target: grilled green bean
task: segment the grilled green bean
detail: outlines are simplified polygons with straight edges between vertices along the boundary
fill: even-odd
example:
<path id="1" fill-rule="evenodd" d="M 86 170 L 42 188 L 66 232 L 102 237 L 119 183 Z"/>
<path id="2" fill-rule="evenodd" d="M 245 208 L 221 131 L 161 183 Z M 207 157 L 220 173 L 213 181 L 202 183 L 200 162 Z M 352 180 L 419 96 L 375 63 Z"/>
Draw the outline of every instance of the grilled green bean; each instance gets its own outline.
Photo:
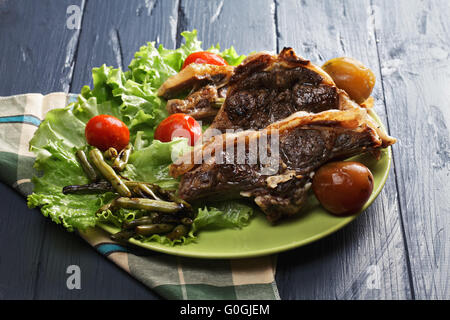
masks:
<path id="1" fill-rule="evenodd" d="M 154 193 L 157 193 L 164 197 L 168 199 L 168 196 L 171 191 L 162 189 L 162 188 L 155 184 L 150 183 L 146 182 L 136 181 L 124 181 L 125 184 L 130 188 L 132 188 L 140 185 L 144 185 L 151 189 Z"/>
<path id="2" fill-rule="evenodd" d="M 192 208 L 190 204 L 175 195 L 175 192 L 168 190 L 163 189 L 157 185 L 145 182 L 131 181 L 124 181 L 125 184 L 130 188 L 134 188 L 134 187 L 143 185 L 145 186 L 152 191 L 155 195 L 156 197 L 156 193 L 163 197 L 166 200 L 168 200 L 179 204 L 187 210 L 187 211 L 192 212 Z"/>
<path id="3" fill-rule="evenodd" d="M 104 157 L 107 159 L 113 159 L 117 158 L 118 154 L 117 150 L 115 148 L 111 147 L 104 152 Z"/>
<path id="4" fill-rule="evenodd" d="M 114 201 L 117 206 L 121 208 L 132 209 L 137 209 L 149 211 L 156 211 L 160 212 L 173 213 L 179 211 L 182 207 L 178 204 L 171 202 L 164 201 L 160 200 L 155 200 L 143 198 L 132 198 L 120 197 Z"/>
<path id="5" fill-rule="evenodd" d="M 160 200 L 162 199 L 155 194 L 157 193 L 161 193 L 161 188 L 157 185 L 145 182 L 135 181 L 124 181 L 125 185 L 129 188 L 133 188 L 131 189 L 137 188 L 141 189 L 144 193 L 149 195 L 155 199 L 156 200 Z"/>
<path id="6" fill-rule="evenodd" d="M 174 214 L 168 213 L 163 213 L 165 214 L 160 214 L 158 217 L 154 218 L 153 222 L 156 223 L 169 223 L 180 224 L 181 222 L 181 218 L 178 216 Z"/>
<path id="7" fill-rule="evenodd" d="M 139 187 L 135 187 L 131 189 L 133 196 L 135 196 L 139 198 L 150 198 L 147 195 L 143 193 L 141 189 Z"/>
<path id="8" fill-rule="evenodd" d="M 77 158 L 83 169 L 83 170 L 91 181 L 94 182 L 98 180 L 98 176 L 95 170 L 89 162 L 87 157 L 84 151 L 82 150 L 77 150 L 76 155 Z"/>
<path id="9" fill-rule="evenodd" d="M 153 212 L 149 213 L 148 217 L 151 217 L 149 218 L 155 219 L 159 217 L 160 215 L 160 213 L 156 212 Z"/>
<path id="10" fill-rule="evenodd" d="M 146 185 L 144 184 L 139 184 L 138 187 L 143 193 L 148 195 L 155 199 L 156 200 L 161 200 L 153 191 L 153 190 Z"/>
<path id="11" fill-rule="evenodd" d="M 135 181 L 125 180 L 124 182 L 127 187 L 130 188 L 138 187 L 138 185 L 142 183 L 145 184 L 146 184 L 145 182 L 141 182 Z"/>
<path id="12" fill-rule="evenodd" d="M 151 184 L 147 184 L 145 185 L 150 186 L 160 194 L 166 198 L 166 199 L 184 206 L 182 207 L 188 211 L 192 211 L 192 208 L 190 204 L 175 195 L 175 191 L 167 190 L 163 189 L 157 185 Z"/>
<path id="13" fill-rule="evenodd" d="M 182 199 L 171 193 L 169 193 L 169 200 L 174 202 L 182 206 L 187 212 L 192 213 L 193 211 L 192 206 L 188 203 Z M 190 215 L 191 217 L 191 214 Z"/>
<path id="14" fill-rule="evenodd" d="M 97 193 L 101 193 L 111 191 L 113 191 L 112 185 L 107 181 L 98 181 L 100 182 L 89 183 L 91 184 L 79 185 L 75 185 L 65 186 L 62 191 L 63 194 L 78 194 Z"/>
<path id="15" fill-rule="evenodd" d="M 148 216 L 145 216 L 138 219 L 133 220 L 129 221 L 124 221 L 122 225 L 122 229 L 126 229 L 126 230 L 134 228 L 140 225 L 149 225 L 153 223 L 153 219 L 152 218 Z"/>
<path id="16" fill-rule="evenodd" d="M 170 199 L 171 196 L 175 195 L 176 190 L 171 190 L 163 189 L 157 185 L 156 184 L 146 183 L 147 186 L 158 193 L 159 194 L 166 199 Z"/>
<path id="17" fill-rule="evenodd" d="M 182 213 L 186 215 L 190 218 L 195 218 L 195 215 L 191 205 L 182 199 L 176 196 L 174 193 L 166 191 L 167 190 L 161 190 L 162 193 L 163 191 L 168 200 L 173 202 L 176 203 L 181 206 L 180 214 L 181 213 Z"/>
<path id="18" fill-rule="evenodd" d="M 163 200 L 157 196 L 147 185 L 143 184 L 139 184 L 132 188 L 133 194 L 134 194 L 141 198 L 147 198 L 157 200 Z"/>
<path id="19" fill-rule="evenodd" d="M 110 238 L 115 241 L 122 241 L 127 240 L 135 235 L 135 231 L 133 230 L 123 230 L 121 231 L 111 235 Z"/>
<path id="20" fill-rule="evenodd" d="M 112 166 L 115 170 L 119 171 L 123 171 L 128 162 L 132 149 L 132 145 L 130 144 L 128 144 L 124 149 L 120 151 L 117 157 L 116 157 Z"/>
<path id="21" fill-rule="evenodd" d="M 193 222 L 194 221 L 190 218 L 184 217 L 186 218 L 182 218 L 181 221 L 181 223 L 185 225 L 191 225 Z"/>
<path id="22" fill-rule="evenodd" d="M 174 240 L 179 239 L 187 234 L 188 230 L 188 228 L 184 225 L 183 224 L 176 226 L 167 236 L 170 240 Z"/>
<path id="23" fill-rule="evenodd" d="M 112 167 L 107 164 L 104 160 L 101 151 L 95 148 L 91 150 L 90 155 L 92 161 L 95 166 L 106 179 L 110 182 L 113 187 L 121 196 L 130 197 L 131 193 L 127 186 L 124 183 L 117 175 Z"/>
<path id="24" fill-rule="evenodd" d="M 174 225 L 166 224 L 153 224 L 151 225 L 145 225 L 137 226 L 135 230 L 136 233 L 143 236 L 148 236 L 154 234 L 166 233 L 171 231 L 174 227 Z"/>

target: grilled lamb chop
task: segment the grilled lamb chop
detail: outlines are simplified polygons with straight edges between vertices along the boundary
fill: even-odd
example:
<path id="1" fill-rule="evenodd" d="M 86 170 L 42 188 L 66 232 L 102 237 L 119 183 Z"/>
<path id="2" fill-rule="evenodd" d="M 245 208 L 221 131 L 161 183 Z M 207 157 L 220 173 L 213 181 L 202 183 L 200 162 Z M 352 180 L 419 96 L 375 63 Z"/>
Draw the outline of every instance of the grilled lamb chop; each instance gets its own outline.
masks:
<path id="1" fill-rule="evenodd" d="M 226 100 L 210 127 L 223 132 L 227 129 L 263 129 L 272 123 L 285 118 L 298 111 L 312 112 L 316 113 L 333 109 L 341 109 L 340 96 L 345 94 L 337 88 L 330 76 L 321 69 L 310 62 L 297 56 L 292 48 L 284 48 L 278 56 L 263 52 L 250 56 L 237 67 L 230 80 Z"/>
<path id="2" fill-rule="evenodd" d="M 329 75 L 320 68 L 297 56 L 292 48 L 284 48 L 278 56 L 263 52 L 250 56 L 238 67 L 193 64 L 184 69 L 180 73 L 169 78 L 158 91 L 158 95 L 162 96 L 167 99 L 175 96 L 190 89 L 190 94 L 184 99 L 173 99 L 168 101 L 167 108 L 169 113 L 185 113 L 197 119 L 210 119 L 217 115 L 211 127 L 217 129 L 214 133 L 223 132 L 227 129 L 260 129 L 297 111 L 318 112 L 334 109 L 347 110 L 349 97 L 344 91 L 337 88 Z M 219 110 L 227 93 L 229 84 L 232 86 L 225 105 Z M 354 106 L 359 107 L 356 103 L 352 102 Z M 210 131 L 207 135 L 213 135 Z"/>
<path id="3" fill-rule="evenodd" d="M 299 212 L 305 200 L 314 171 L 329 160 L 346 158 L 368 151 L 377 150 L 385 145 L 394 143 L 395 139 L 383 141 L 364 109 L 360 108 L 344 111 L 332 110 L 316 114 L 301 112 L 296 113 L 285 119 L 274 123 L 265 129 L 257 131 L 249 130 L 231 134 L 217 135 L 208 142 L 195 148 L 191 153 L 186 155 L 170 166 L 170 174 L 175 177 L 182 175 L 179 190 L 179 196 L 187 201 L 191 201 L 206 197 L 223 198 L 223 194 L 230 198 L 246 197 L 253 198 L 255 202 L 265 213 L 269 221 L 275 221 L 284 216 L 290 216 Z M 259 156 L 255 159 L 251 145 L 258 145 L 263 138 L 275 139 L 279 137 L 278 151 L 269 143 L 259 146 Z M 264 161 L 260 153 L 265 151 L 270 161 Z M 239 157 L 239 147 L 242 152 Z"/>
<path id="4" fill-rule="evenodd" d="M 204 140 L 208 140 L 212 136 L 223 133 L 228 129 L 256 130 L 265 128 L 275 122 L 283 119 L 299 111 L 317 113 L 328 110 L 357 110 L 367 106 L 358 104 L 351 99 L 346 92 L 337 88 L 329 75 L 320 68 L 297 56 L 292 48 L 285 48 L 276 56 L 263 52 L 250 56 L 237 67 L 229 82 L 225 101 L 208 130 L 204 133 Z M 382 139 L 384 148 L 396 141 L 390 137 L 369 117 L 367 121 L 371 121 L 378 134 Z"/>

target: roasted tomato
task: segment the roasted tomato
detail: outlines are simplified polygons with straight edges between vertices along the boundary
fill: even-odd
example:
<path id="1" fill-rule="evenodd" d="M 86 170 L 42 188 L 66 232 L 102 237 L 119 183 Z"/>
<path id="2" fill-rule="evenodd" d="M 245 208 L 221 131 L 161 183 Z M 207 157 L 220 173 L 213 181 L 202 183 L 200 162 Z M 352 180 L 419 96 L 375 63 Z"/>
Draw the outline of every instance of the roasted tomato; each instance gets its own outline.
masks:
<path id="1" fill-rule="evenodd" d="M 112 147 L 119 151 L 126 147 L 129 142 L 130 133 L 126 125 L 120 120 L 113 116 L 107 115 L 99 115 L 90 119 L 85 128 L 85 136 L 88 144 L 94 146 L 103 151 L 107 150 L 108 148 Z"/>
<path id="2" fill-rule="evenodd" d="M 171 141 L 174 137 L 183 137 L 188 138 L 190 144 L 192 147 L 202 134 L 202 130 L 200 125 L 195 119 L 188 115 L 181 113 L 177 113 L 171 115 L 162 121 L 158 126 L 155 131 L 154 138 L 162 142 L 167 142 Z"/>
<path id="3" fill-rule="evenodd" d="M 358 103 L 364 102 L 370 95 L 375 84 L 375 76 L 371 70 L 360 62 L 354 59 L 346 57 L 339 57 L 327 61 L 322 67 L 331 77 L 335 82 L 337 87 L 346 91 L 351 98 Z"/>
<path id="4" fill-rule="evenodd" d="M 359 162 L 344 161 L 329 163 L 321 167 L 316 173 L 313 179 L 312 186 L 315 195 L 323 207 L 327 210 L 336 215 L 349 215 L 357 213 L 369 199 L 373 189 L 373 178 L 372 174 L 368 168 Z"/>
<path id="5" fill-rule="evenodd" d="M 183 69 L 190 64 L 194 63 L 201 64 L 209 64 L 223 66 L 228 64 L 222 57 L 216 54 L 210 52 L 204 51 L 200 52 L 196 52 L 191 54 L 186 58 L 182 67 L 182 69 Z"/>

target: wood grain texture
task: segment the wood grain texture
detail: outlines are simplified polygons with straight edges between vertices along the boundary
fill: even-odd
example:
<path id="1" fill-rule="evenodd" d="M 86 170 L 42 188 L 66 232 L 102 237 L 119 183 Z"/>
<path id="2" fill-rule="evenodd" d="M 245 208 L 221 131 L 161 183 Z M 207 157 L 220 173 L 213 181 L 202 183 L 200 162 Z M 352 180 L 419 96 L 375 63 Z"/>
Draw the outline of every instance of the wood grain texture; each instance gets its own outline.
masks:
<path id="1" fill-rule="evenodd" d="M 85 17 L 81 32 L 80 45 L 76 63 L 78 64 L 74 73 L 71 91 L 75 93 L 80 92 L 83 85 L 92 85 L 92 68 L 99 67 L 104 64 L 108 66 L 120 67 L 125 71 L 136 53 L 142 45 L 154 40 L 157 44 L 161 43 L 167 48 L 175 48 L 178 11 L 179 4 L 178 0 L 151 1 L 147 0 L 133 0 L 125 2 L 118 0 L 98 0 L 89 2 L 86 8 Z"/>
<path id="2" fill-rule="evenodd" d="M 33 92 L 45 94 L 50 92 L 67 90 L 72 77 L 73 69 L 73 62 L 80 32 L 78 29 L 68 29 L 66 23 L 68 16 L 66 10 L 71 5 L 76 5 L 82 10 L 84 6 L 85 0 L 67 0 L 59 1 L 55 7 L 55 2 L 50 0 L 22 2 L 9 0 L 0 2 L 0 57 L 0 71 L 2 75 L 0 90 L 0 95 L 8 95 Z"/>
<path id="3" fill-rule="evenodd" d="M 403 241 L 394 170 L 391 170 L 388 180 L 382 192 L 372 205 L 357 219 L 349 226 L 327 238 L 304 248 L 281 254 L 279 258 L 277 282 L 280 288 L 281 296 L 287 299 L 407 299 L 411 298 L 405 250 Z M 374 39 L 374 31 L 371 27 L 370 5 L 368 1 L 279 1 L 277 9 L 278 19 L 279 47 L 291 46 L 301 55 L 319 65 L 331 58 L 341 56 L 353 57 L 361 61 L 375 72 L 376 77 L 380 80 L 377 51 Z M 376 100 L 375 110 L 385 123 L 386 116 L 381 83 L 378 79 L 373 94 Z M 370 282 L 377 273 L 379 277 L 378 285 Z"/>
<path id="4" fill-rule="evenodd" d="M 82 299 L 123 299 L 127 300 L 144 299 L 158 299 L 159 296 L 106 258 L 101 255 L 79 236 L 75 233 L 68 233 L 64 228 L 47 220 L 48 224 L 43 242 L 43 247 L 39 262 L 39 275 L 36 282 L 34 299 L 67 299 L 71 300 Z M 65 284 L 69 276 L 66 272 L 69 265 L 76 265 L 80 267 L 81 275 L 81 290 L 69 290 Z M 39 211 L 32 213 L 38 215 Z"/>
<path id="5" fill-rule="evenodd" d="M 162 42 L 166 47 L 175 48 L 175 36 L 178 1 L 128 1 L 125 7 L 123 1 L 102 1 L 88 1 L 85 10 L 78 49 L 75 64 L 74 77 L 70 88 L 71 92 L 79 92 L 82 86 L 88 84 L 92 85 L 92 68 L 105 64 L 109 66 L 120 67 L 127 66 L 137 49 L 149 41 Z M 43 248 L 40 259 L 41 271 L 37 281 L 36 298 L 45 299 L 56 297 L 64 299 L 89 299 L 93 298 L 110 299 L 158 299 L 157 295 L 113 264 L 98 254 L 86 243 L 74 234 L 70 235 L 61 227 L 52 225 L 45 235 Z M 79 265 L 82 273 L 82 290 L 68 290 L 64 284 L 67 278 L 66 267 L 72 264 Z"/>
<path id="6" fill-rule="evenodd" d="M 394 146 L 395 165 L 401 210 L 410 260 L 415 299 L 450 299 L 450 198 L 448 194 L 450 187 L 450 142 L 449 138 L 450 112 L 450 61 L 449 57 L 450 47 L 449 25 L 450 3 L 445 1 L 374 1 L 371 10 L 374 28 L 376 32 L 380 57 L 382 79 L 390 129 L 392 134 L 399 138 L 399 142 Z"/>
<path id="7" fill-rule="evenodd" d="M 64 90 L 71 78 L 73 67 L 74 49 L 77 45 L 79 34 L 79 30 L 71 30 L 66 27 L 66 10 L 69 5 L 78 5 L 81 9 L 85 1 L 75 0 L 67 0 L 59 1 L 56 9 L 53 1 L 48 0 L 40 1 L 28 1 L 25 6 L 22 1 L 0 1 L 0 78 L 0 96 L 5 96 L 22 93 L 35 92 L 45 93 Z M 0 185 L 0 194 L 3 201 L 0 217 L 0 290 L 0 299 L 30 299 L 35 297 L 35 289 L 38 275 L 40 271 L 39 257 L 42 250 L 44 236 L 47 223 L 38 210 L 31 210 L 27 208 L 24 198 L 5 185 Z"/>
<path id="8" fill-rule="evenodd" d="M 38 272 L 39 274 L 39 259 L 45 227 L 45 220 L 37 209 L 32 211 L 27 207 L 23 197 L 4 184 L 0 184 L 0 195 L 2 195 L 3 203 L 0 214 L 0 299 L 33 299 L 35 292 L 35 288 Z"/>

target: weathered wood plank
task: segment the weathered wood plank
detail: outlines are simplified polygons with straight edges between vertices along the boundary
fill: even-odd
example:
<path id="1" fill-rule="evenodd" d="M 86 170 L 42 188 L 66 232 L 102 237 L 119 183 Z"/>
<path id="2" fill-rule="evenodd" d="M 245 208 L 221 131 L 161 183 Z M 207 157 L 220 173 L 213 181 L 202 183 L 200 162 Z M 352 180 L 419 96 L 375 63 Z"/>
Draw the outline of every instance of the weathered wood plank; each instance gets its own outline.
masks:
<path id="1" fill-rule="evenodd" d="M 366 212 L 350 225 L 337 233 L 312 245 L 279 255 L 277 280 L 282 298 L 290 299 L 406 299 L 411 298 L 408 275 L 395 182 L 395 172 L 391 170 L 389 179 L 379 197 Z M 350 56 L 362 61 L 374 71 L 378 80 L 373 93 L 376 100 L 375 110 L 385 123 L 385 110 L 373 29 L 370 26 L 369 1 L 278 1 L 277 15 L 280 49 L 284 46 L 291 46 L 301 55 L 319 65 L 331 58 L 339 56 Z M 378 274 L 378 283 L 369 282 Z"/>
<path id="2" fill-rule="evenodd" d="M 29 299 L 33 298 L 35 291 L 35 284 L 39 270 L 38 264 L 45 227 L 45 221 L 38 210 L 31 211 L 27 206 L 24 198 L 5 185 L 0 183 L 0 195 L 4 201 L 0 215 L 0 299 Z"/>
<path id="3" fill-rule="evenodd" d="M 212 45 L 220 44 L 223 49 L 233 45 L 239 54 L 247 54 L 253 51 L 265 50 L 276 51 L 276 41 L 274 17 L 275 6 L 273 0 L 258 0 L 255 6 L 256 2 L 252 0 L 216 0 L 212 1 L 204 0 L 182 0 L 179 12 L 180 17 L 178 25 L 178 31 L 197 29 L 199 37 L 203 42 L 204 50 Z"/>
<path id="4" fill-rule="evenodd" d="M 73 67 L 73 61 L 80 32 L 76 29 L 69 29 L 66 22 L 70 15 L 66 14 L 68 6 L 75 5 L 82 9 L 84 5 L 84 0 L 71 1 L 67 0 L 59 1 L 56 5 L 55 1 L 46 0 L 38 2 L 34 1 L 26 4 L 9 0 L 0 2 L 0 53 L 2 58 L 0 62 L 0 69 L 2 76 L 0 83 L 0 95 L 9 95 L 21 93 L 37 92 L 43 94 L 56 91 L 63 91 L 67 89 L 72 77 Z"/>
<path id="5" fill-rule="evenodd" d="M 388 121 L 392 134 L 399 138 L 399 143 L 394 147 L 395 165 L 400 203 L 410 260 L 415 297 L 419 299 L 450 299 L 450 198 L 448 194 L 450 187 L 450 138 L 449 134 L 450 116 L 449 91 L 450 75 L 450 26 L 448 21 L 450 14 L 450 3 L 446 1 L 377 1 L 372 6 L 371 14 L 378 41 L 382 78 L 388 115 Z"/>
<path id="6" fill-rule="evenodd" d="M 105 258 L 94 249 L 77 234 L 68 232 L 60 226 L 48 220 L 40 261 L 39 276 L 37 280 L 35 299 L 67 299 L 72 300 L 83 299 L 158 299 L 157 295 L 112 262 Z M 80 279 L 81 289 L 68 289 L 66 283 L 69 276 L 66 269 L 73 264 L 80 267 Z"/>
<path id="7" fill-rule="evenodd" d="M 74 50 L 78 41 L 79 31 L 68 29 L 66 25 L 67 16 L 66 11 L 69 5 L 83 6 L 83 0 L 65 0 L 56 2 L 48 0 L 40 1 L 28 1 L 25 6 L 23 2 L 10 0 L 0 2 L 0 80 L 0 96 L 4 96 L 22 93 L 35 92 L 45 93 L 64 90 L 71 78 L 73 64 Z M 0 299 L 32 299 L 35 295 L 35 286 L 39 270 L 39 257 L 42 247 L 47 222 L 37 209 L 32 211 L 27 208 L 25 199 L 8 187 L 2 184 L 0 188 L 0 196 L 3 201 L 0 226 Z"/>
<path id="8" fill-rule="evenodd" d="M 126 5 L 120 0 L 109 1 L 99 0 L 89 3 L 86 9 L 85 20 L 82 30 L 76 68 L 70 92 L 78 93 L 85 84 L 92 85 L 92 68 L 105 64 L 109 66 L 120 67 L 126 70 L 135 53 L 143 45 L 150 41 L 155 41 L 162 44 L 167 48 L 175 48 L 177 19 L 178 15 L 178 0 L 151 1 L 147 0 L 137 0 L 127 1 Z"/>
<path id="9" fill-rule="evenodd" d="M 124 7 L 124 2 L 119 0 L 89 1 L 86 7 L 81 31 L 80 42 L 75 63 L 74 77 L 71 86 L 71 92 L 79 92 L 84 84 L 92 84 L 91 75 L 92 68 L 105 64 L 117 67 L 126 67 L 139 47 L 149 41 L 156 41 L 162 43 L 167 47 L 174 49 L 178 1 L 146 1 L 142 0 L 130 1 Z M 59 226 L 53 225 L 48 227 L 41 256 L 41 273 L 38 279 L 36 297 L 40 299 L 58 298 L 67 299 L 158 299 L 157 295 L 109 261 L 98 254 L 86 243 L 74 234 L 70 235 Z M 68 266 L 73 264 L 79 266 L 82 274 L 82 290 L 68 290 L 66 286 L 67 275 L 66 270 Z"/>

